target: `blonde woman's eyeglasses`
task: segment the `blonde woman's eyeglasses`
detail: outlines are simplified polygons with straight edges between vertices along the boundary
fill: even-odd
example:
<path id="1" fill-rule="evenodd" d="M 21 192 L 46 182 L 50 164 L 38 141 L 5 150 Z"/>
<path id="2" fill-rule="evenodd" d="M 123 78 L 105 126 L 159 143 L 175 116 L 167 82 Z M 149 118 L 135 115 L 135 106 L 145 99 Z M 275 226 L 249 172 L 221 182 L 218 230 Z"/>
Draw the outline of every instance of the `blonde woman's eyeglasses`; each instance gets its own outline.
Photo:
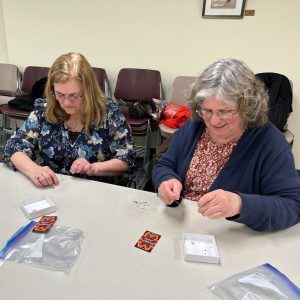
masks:
<path id="1" fill-rule="evenodd" d="M 60 101 L 64 101 L 68 99 L 68 100 L 76 102 L 74 101 L 76 101 L 83 97 L 84 94 L 83 93 L 71 94 L 67 95 L 56 92 L 54 92 L 54 95 L 55 99 L 56 99 Z"/>

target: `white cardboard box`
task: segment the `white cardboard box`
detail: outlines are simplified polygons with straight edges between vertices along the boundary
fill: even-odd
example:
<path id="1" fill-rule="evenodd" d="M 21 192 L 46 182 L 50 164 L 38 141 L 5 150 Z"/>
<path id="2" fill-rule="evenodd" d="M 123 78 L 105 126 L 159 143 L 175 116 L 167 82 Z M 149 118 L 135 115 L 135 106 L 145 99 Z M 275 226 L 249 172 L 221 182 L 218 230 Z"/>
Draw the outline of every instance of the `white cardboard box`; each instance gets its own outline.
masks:
<path id="1" fill-rule="evenodd" d="M 21 207 L 24 212 L 29 219 L 33 219 L 41 216 L 55 212 L 56 210 L 55 204 L 47 197 L 43 195 L 42 196 L 38 196 L 27 199 L 22 201 L 21 203 Z"/>
<path id="2" fill-rule="evenodd" d="M 183 239 L 184 260 L 189 261 L 201 262 L 212 263 L 219 263 L 220 259 L 217 247 L 214 236 L 210 235 L 204 235 L 187 233 L 183 233 L 182 237 Z"/>

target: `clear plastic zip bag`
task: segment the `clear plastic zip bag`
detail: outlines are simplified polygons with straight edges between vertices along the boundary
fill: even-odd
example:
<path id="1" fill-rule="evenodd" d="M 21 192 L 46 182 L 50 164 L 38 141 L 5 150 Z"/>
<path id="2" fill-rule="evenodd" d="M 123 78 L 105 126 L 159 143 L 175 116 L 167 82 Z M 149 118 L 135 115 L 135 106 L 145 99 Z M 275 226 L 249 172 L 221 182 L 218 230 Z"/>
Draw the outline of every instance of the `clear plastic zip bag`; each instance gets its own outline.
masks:
<path id="1" fill-rule="evenodd" d="M 9 261 L 29 265 L 35 266 L 52 270 L 61 271 L 69 273 L 74 265 L 80 253 L 80 245 L 84 237 L 82 230 L 65 226 L 54 224 L 52 228 L 48 233 L 44 234 L 32 232 L 32 230 L 36 223 L 35 221 L 31 221 L 25 226 L 19 229 L 10 239 L 5 246 L 0 252 L 0 260 Z"/>
<path id="2" fill-rule="evenodd" d="M 224 280 L 210 286 L 208 288 L 212 293 L 220 297 L 220 299 L 227 300 L 296 300 L 300 299 L 300 289 L 283 274 L 271 265 L 269 264 L 264 264 L 232 276 Z"/>

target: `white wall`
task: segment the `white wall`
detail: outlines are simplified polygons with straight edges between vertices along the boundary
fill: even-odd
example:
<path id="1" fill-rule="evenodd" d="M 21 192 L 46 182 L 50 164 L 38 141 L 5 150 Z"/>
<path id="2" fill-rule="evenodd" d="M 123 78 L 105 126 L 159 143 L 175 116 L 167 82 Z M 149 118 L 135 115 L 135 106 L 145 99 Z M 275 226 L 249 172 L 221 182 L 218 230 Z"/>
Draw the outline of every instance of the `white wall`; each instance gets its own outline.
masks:
<path id="1" fill-rule="evenodd" d="M 105 68 L 113 87 L 120 67 L 137 67 L 159 69 L 162 74 L 165 95 L 169 90 L 170 84 L 177 75 L 197 75 L 210 63 L 224 57 L 235 57 L 243 60 L 252 68 L 255 73 L 271 71 L 286 74 L 294 83 L 294 110 L 289 121 L 289 128 L 296 135 L 293 149 L 297 168 L 300 169 L 300 129 L 297 117 L 300 113 L 300 31 L 300 0 L 247 0 L 245 9 L 256 9 L 255 16 L 241 19 L 201 19 L 202 0 L 95 0 L 53 0 L 49 1 L 29 0 L 2 0 L 9 62 L 17 64 L 21 69 L 28 65 L 50 66 L 56 57 L 65 52 L 74 51 L 82 52 L 88 59 L 92 65 Z"/>
<path id="2" fill-rule="evenodd" d="M 2 4 L 2 0 L 0 0 L 0 63 L 7 63 L 8 61 L 8 57 L 6 40 L 4 24 L 3 13 Z"/>

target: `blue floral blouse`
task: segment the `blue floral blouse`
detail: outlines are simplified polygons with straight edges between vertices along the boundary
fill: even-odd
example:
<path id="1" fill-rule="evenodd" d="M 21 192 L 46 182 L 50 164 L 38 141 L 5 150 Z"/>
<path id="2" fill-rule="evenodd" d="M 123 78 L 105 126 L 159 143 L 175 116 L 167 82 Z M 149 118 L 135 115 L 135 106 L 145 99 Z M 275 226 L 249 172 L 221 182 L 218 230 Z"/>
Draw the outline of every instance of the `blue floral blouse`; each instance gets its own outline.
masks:
<path id="1" fill-rule="evenodd" d="M 47 99 L 36 99 L 34 109 L 19 130 L 8 141 L 5 147 L 4 154 L 4 162 L 13 167 L 10 158 L 15 152 L 22 151 L 33 160 L 37 159 L 36 151 L 38 154 L 38 165 L 49 166 L 54 172 L 63 174 L 70 175 L 69 171 L 72 164 L 77 158 L 82 157 L 92 163 L 116 158 L 127 162 L 130 168 L 133 166 L 135 155 L 133 148 L 133 141 L 128 124 L 115 101 L 108 99 L 106 104 L 107 110 L 107 116 L 105 121 L 100 123 L 98 127 L 92 128 L 90 137 L 86 136 L 84 129 L 80 132 L 74 142 L 69 138 L 69 133 L 68 128 L 63 120 L 58 124 L 49 123 L 45 118 L 45 108 L 47 103 Z"/>

